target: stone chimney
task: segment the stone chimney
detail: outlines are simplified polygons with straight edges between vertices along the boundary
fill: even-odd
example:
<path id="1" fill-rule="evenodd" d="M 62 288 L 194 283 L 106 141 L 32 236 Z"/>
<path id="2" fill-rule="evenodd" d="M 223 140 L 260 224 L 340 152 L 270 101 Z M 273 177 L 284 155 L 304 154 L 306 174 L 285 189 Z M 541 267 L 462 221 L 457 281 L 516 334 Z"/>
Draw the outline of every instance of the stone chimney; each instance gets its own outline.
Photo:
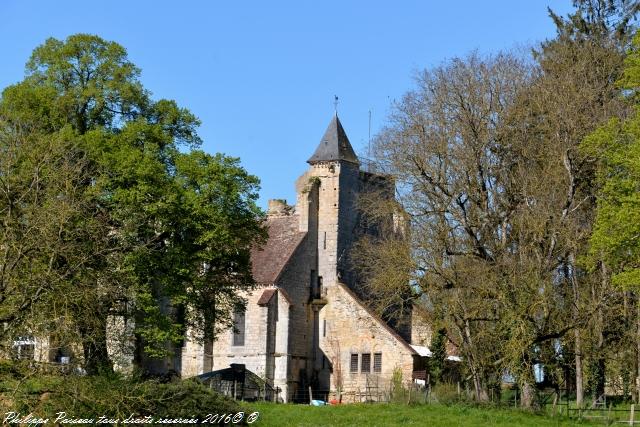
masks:
<path id="1" fill-rule="evenodd" d="M 268 207 L 267 214 L 269 217 L 280 216 L 289 216 L 291 212 L 294 207 L 287 205 L 286 200 L 282 199 L 269 199 L 268 202 Z"/>

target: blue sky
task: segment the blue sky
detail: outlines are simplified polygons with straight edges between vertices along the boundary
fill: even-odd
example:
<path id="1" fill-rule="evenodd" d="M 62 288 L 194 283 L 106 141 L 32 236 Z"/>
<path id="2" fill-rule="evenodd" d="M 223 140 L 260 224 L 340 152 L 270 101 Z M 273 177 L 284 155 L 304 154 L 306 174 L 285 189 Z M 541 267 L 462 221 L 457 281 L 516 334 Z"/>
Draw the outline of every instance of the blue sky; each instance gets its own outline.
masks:
<path id="1" fill-rule="evenodd" d="M 221 152 L 240 158 L 244 167 L 262 180 L 260 205 L 264 207 L 269 198 L 286 198 L 291 203 L 295 201 L 294 181 L 307 167 L 306 160 L 312 154 L 333 114 L 333 96 L 339 95 L 339 116 L 357 153 L 366 153 L 368 134 L 368 112 L 372 111 L 372 135 L 383 125 L 392 102 L 413 86 L 412 77 L 418 71 L 472 51 L 489 52 L 530 45 L 554 36 L 554 27 L 547 13 L 547 6 L 564 15 L 572 10 L 571 0 L 397 1 L 204 1 L 169 1 L 111 0 L 103 2 L 67 0 L 45 1 L 0 0 L 0 88 L 16 82 L 24 77 L 24 65 L 32 50 L 49 37 L 63 38 L 78 32 L 92 33 L 121 44 L 127 49 L 131 60 L 142 69 L 142 83 L 158 98 L 173 99 L 196 114 L 203 122 L 200 131 L 206 152 Z"/>

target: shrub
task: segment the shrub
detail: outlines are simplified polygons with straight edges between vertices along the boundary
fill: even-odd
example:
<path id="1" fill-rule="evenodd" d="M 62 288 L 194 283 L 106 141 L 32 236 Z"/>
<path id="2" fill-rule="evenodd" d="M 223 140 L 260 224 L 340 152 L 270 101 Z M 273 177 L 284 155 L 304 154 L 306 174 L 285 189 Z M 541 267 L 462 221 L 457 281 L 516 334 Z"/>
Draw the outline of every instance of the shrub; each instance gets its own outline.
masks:
<path id="1" fill-rule="evenodd" d="M 458 393 L 457 386 L 451 383 L 439 383 L 434 385 L 432 389 L 432 396 L 440 403 L 446 405 L 450 405 L 458 403 L 464 400 L 463 396 Z"/>
<path id="2" fill-rule="evenodd" d="M 178 381 L 163 383 L 156 380 L 145 380 L 135 377 L 127 377 L 117 374 L 110 374 L 86 377 L 70 376 L 52 376 L 3 381 L 3 404 L 12 406 L 7 410 L 29 413 L 42 417 L 54 417 L 57 412 L 65 412 L 75 418 L 94 418 L 103 415 L 116 419 L 125 419 L 133 414 L 137 417 L 152 416 L 156 418 L 197 418 L 201 420 L 208 414 L 234 413 L 248 410 L 241 407 L 238 403 L 221 395 L 193 380 Z"/>

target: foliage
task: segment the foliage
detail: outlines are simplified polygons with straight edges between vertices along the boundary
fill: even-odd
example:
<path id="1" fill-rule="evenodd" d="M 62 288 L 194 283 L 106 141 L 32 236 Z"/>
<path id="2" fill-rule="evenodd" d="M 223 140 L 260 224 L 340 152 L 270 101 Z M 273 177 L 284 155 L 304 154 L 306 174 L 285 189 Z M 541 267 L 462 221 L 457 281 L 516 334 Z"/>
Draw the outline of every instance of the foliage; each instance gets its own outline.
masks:
<path id="1" fill-rule="evenodd" d="M 583 150 L 598 162 L 597 178 L 599 186 L 595 228 L 591 237 L 590 262 L 592 266 L 599 260 L 614 268 L 612 279 L 613 283 L 627 289 L 640 289 L 640 210 L 640 109 L 634 96 L 636 104 L 635 113 L 625 120 L 613 119 L 606 125 L 600 128 L 588 137 L 582 146 Z M 634 39 L 632 48 L 625 62 L 626 67 L 621 83 L 623 88 L 636 93 L 640 86 L 640 33 Z"/>
<path id="2" fill-rule="evenodd" d="M 442 328 L 436 330 L 430 344 L 430 348 L 432 355 L 429 359 L 428 363 L 431 383 L 434 384 L 442 382 L 445 371 L 445 366 L 447 355 L 446 343 L 447 343 L 446 329 Z"/>
<path id="3" fill-rule="evenodd" d="M 399 251 L 393 238 L 363 239 L 359 269 L 370 276 L 371 295 L 380 295 L 383 305 L 409 282 L 414 284 L 410 302 L 422 305 L 433 324 L 445 326 L 449 338 L 461 354 L 478 400 L 488 400 L 488 386 L 500 382 L 505 371 L 514 376 L 522 390 L 522 406 L 531 406 L 535 403 L 534 366 L 540 362 L 547 368 L 546 379 L 553 387 L 574 387 L 582 403 L 584 377 L 588 365 L 597 394 L 604 393 L 604 365 L 631 342 L 632 311 L 628 307 L 638 299 L 612 289 L 606 263 L 587 271 L 577 261 L 587 253 L 593 229 L 596 195 L 596 170 L 594 161 L 579 148 L 586 135 L 614 117 L 625 117 L 630 110 L 615 82 L 623 73 L 623 60 L 639 4 L 625 1 L 584 0 L 574 2 L 577 10 L 566 18 L 550 13 L 557 26 L 557 36 L 535 47 L 531 59 L 508 53 L 480 56 L 476 52 L 419 73 L 414 88 L 395 104 L 386 126 L 373 142 L 379 170 L 392 176 L 397 184 L 400 206 L 407 216 L 407 250 Z M 566 377 L 571 368 L 576 378 Z M 370 204 L 377 213 L 385 210 Z"/>
<path id="4" fill-rule="evenodd" d="M 444 382 L 440 382 L 432 387 L 431 391 L 436 401 L 441 404 L 446 405 L 450 405 L 458 403 L 464 401 L 464 396 L 459 393 L 458 390 L 457 385 L 455 384 Z"/>
<path id="5" fill-rule="evenodd" d="M 234 401 L 223 396 L 192 380 L 164 383 L 153 380 L 143 381 L 136 377 L 125 377 L 114 374 L 87 377 L 67 376 L 39 376 L 30 378 L 10 377 L 3 375 L 0 384 L 2 390 L 4 411 L 19 411 L 24 414 L 32 414 L 42 417 L 54 417 L 57 412 L 65 412 L 75 418 L 95 418 L 102 415 L 116 419 L 125 419 L 134 413 L 136 417 L 152 416 L 156 418 L 202 418 L 211 413 L 236 413 L 242 408 Z M 15 383 L 22 381 L 20 387 L 16 388 Z"/>
<path id="6" fill-rule="evenodd" d="M 35 49 L 27 65 L 25 80 L 4 90 L 0 102 L 0 161 L 5 167 L 1 176 L 4 193 L 0 208 L 6 219 L 0 247 L 12 249 L 18 263 L 6 258 L 0 262 L 3 267 L 11 266 L 17 275 L 0 277 L 3 290 L 13 289 L 12 297 L 0 302 L 0 314 L 12 327 L 4 333 L 15 336 L 17 330 L 56 335 L 55 342 L 61 348 L 81 341 L 87 369 L 92 373 L 109 366 L 106 346 L 106 326 L 108 315 L 116 314 L 134 319 L 139 356 L 162 357 L 171 351 L 171 344 L 183 340 L 186 327 L 194 327 L 195 337 L 213 337 L 215 329 L 230 325 L 230 313 L 243 302 L 236 291 L 253 286 L 248 250 L 265 236 L 257 201 L 258 180 L 240 167 L 239 160 L 219 154 L 212 156 L 197 149 L 201 141 L 196 131 L 199 121 L 194 115 L 171 100 L 153 101 L 139 80 L 140 71 L 128 59 L 123 47 L 92 35 L 76 34 L 63 41 L 50 39 Z M 41 162 L 52 183 L 42 180 L 42 172 L 25 161 L 14 160 L 28 156 Z M 34 325 L 32 313 L 47 313 L 47 321 Z M 34 244 L 25 252 L 21 226 Z M 33 287 L 21 286 L 26 277 L 34 283 Z M 45 142 L 30 146 L 27 141 L 40 139 Z M 49 191 L 46 201 L 36 190 Z M 51 280 L 42 274 L 54 275 L 58 280 Z"/>

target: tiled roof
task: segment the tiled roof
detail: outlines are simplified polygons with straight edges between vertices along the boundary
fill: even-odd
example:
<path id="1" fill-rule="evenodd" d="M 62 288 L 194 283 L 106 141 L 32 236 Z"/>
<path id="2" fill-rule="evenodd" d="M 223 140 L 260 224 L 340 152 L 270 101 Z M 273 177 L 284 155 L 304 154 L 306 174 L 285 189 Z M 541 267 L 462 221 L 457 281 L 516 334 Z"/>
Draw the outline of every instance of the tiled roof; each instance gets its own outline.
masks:
<path id="1" fill-rule="evenodd" d="M 336 113 L 330 123 L 315 152 L 307 162 L 311 164 L 318 162 L 343 160 L 353 163 L 359 163 L 357 157 L 341 124 Z"/>
<path id="2" fill-rule="evenodd" d="M 254 280 L 259 284 L 275 284 L 285 266 L 306 235 L 306 232 L 299 232 L 299 217 L 295 215 L 271 217 L 267 218 L 268 235 L 268 239 L 265 245 L 259 249 L 253 249 L 251 255 L 253 274 Z"/>
<path id="3" fill-rule="evenodd" d="M 275 293 L 276 295 L 277 289 L 275 288 L 267 288 L 269 289 L 265 289 L 257 302 L 258 305 L 267 305 L 273 296 Z"/>

